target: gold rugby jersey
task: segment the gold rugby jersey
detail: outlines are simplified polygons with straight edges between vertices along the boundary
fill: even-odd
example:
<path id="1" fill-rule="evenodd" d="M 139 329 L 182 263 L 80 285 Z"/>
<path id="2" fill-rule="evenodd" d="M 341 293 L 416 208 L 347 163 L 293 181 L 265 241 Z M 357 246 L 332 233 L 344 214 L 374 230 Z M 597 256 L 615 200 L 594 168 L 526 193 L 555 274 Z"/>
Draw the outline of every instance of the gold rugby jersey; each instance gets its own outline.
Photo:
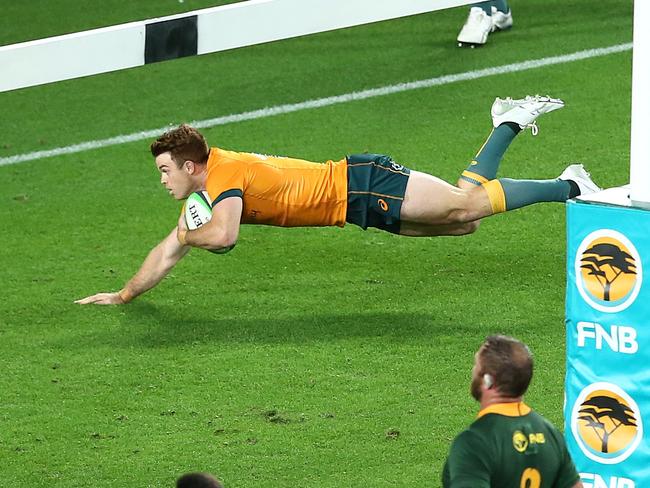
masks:
<path id="1" fill-rule="evenodd" d="M 226 197 L 237 196 L 243 198 L 243 210 L 241 222 L 245 224 L 261 224 L 287 227 L 306 226 L 345 226 L 347 203 L 347 163 L 345 159 L 336 162 L 316 163 L 299 159 L 229 151 L 218 148 L 211 148 L 207 165 L 206 189 L 214 205 Z"/>

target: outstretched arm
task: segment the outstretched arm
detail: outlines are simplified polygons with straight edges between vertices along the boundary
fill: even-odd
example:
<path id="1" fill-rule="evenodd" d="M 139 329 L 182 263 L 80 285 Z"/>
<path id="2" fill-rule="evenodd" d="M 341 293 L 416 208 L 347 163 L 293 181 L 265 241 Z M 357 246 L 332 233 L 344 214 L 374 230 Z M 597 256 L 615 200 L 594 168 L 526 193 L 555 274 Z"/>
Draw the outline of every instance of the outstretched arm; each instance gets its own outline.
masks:
<path id="1" fill-rule="evenodd" d="M 100 293 L 74 301 L 79 304 L 92 304 L 105 305 L 126 303 L 157 285 L 189 250 L 189 246 L 181 245 L 177 237 L 177 228 L 174 228 L 167 237 L 151 250 L 138 271 L 119 292 Z"/>

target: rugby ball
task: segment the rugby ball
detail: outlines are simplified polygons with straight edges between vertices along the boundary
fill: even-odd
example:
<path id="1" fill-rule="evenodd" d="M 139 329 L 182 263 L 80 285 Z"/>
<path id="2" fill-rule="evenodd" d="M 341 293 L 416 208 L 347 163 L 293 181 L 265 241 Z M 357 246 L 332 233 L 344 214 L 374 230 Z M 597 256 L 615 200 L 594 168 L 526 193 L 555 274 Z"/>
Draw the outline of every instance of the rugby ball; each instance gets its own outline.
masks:
<path id="1" fill-rule="evenodd" d="M 184 216 L 186 225 L 189 230 L 194 230 L 209 222 L 212 216 L 212 209 L 209 194 L 205 191 L 199 191 L 191 194 L 187 199 L 184 206 Z M 217 254 L 223 254 L 228 252 L 234 248 L 234 245 L 229 247 L 211 250 L 208 251 Z"/>
<path id="2" fill-rule="evenodd" d="M 194 230 L 209 222 L 212 216 L 212 212 L 209 195 L 206 191 L 199 191 L 191 194 L 187 199 L 184 208 L 185 222 L 189 230 Z"/>

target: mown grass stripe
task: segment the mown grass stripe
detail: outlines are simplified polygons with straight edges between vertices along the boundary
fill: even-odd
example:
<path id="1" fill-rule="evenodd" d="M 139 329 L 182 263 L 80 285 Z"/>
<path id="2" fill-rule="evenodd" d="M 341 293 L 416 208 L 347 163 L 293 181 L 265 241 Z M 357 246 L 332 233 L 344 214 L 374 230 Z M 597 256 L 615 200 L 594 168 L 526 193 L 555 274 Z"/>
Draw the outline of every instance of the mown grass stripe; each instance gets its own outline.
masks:
<path id="1" fill-rule="evenodd" d="M 239 122 L 258 119 L 361 100 L 419 89 L 478 79 L 486 77 L 523 71 L 549 66 L 573 62 L 632 50 L 632 42 L 607 47 L 584 50 L 569 54 L 554 56 L 454 74 L 416 81 L 403 83 L 349 93 L 341 95 L 309 100 L 292 104 L 287 104 L 202 120 L 190 122 L 195 128 L 209 128 Z M 0 166 L 13 164 L 86 151 L 154 138 L 171 127 L 168 126 L 109 138 L 84 142 L 77 144 L 46 150 L 37 151 L 0 158 Z"/>

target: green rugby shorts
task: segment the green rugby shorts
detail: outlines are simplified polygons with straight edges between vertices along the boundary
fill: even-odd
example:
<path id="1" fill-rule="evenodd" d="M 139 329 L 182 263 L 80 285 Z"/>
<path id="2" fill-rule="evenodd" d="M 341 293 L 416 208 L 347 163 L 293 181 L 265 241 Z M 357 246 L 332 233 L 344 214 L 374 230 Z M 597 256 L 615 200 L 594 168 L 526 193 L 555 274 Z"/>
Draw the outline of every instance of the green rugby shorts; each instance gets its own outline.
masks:
<path id="1" fill-rule="evenodd" d="M 400 228 L 400 214 L 410 170 L 392 160 L 390 156 L 375 154 L 355 154 L 347 157 L 348 187 L 348 200 L 346 222 L 357 225 L 365 230 L 369 227 L 375 227 L 392 233 L 399 234 Z"/>

